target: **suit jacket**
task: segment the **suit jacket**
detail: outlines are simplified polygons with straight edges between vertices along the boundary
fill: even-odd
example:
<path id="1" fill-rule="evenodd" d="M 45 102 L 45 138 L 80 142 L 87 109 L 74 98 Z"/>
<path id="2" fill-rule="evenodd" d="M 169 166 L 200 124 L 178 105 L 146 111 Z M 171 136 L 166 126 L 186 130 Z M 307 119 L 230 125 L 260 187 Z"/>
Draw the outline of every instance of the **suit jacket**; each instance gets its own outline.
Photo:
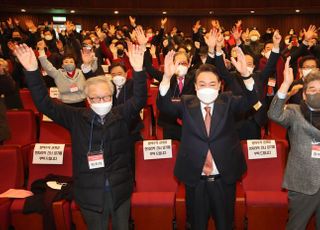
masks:
<path id="1" fill-rule="evenodd" d="M 133 87 L 134 87 L 132 79 L 127 79 L 126 82 L 120 90 L 120 92 L 117 99 L 116 95 L 117 91 L 115 90 L 113 97 L 113 107 L 123 104 L 133 96 Z M 133 119 L 132 120 L 129 128 L 131 133 L 131 134 L 135 134 L 139 135 L 140 130 L 144 127 L 141 118 L 139 114 Z M 116 90 L 116 85 L 115 88 Z"/>
<path id="2" fill-rule="evenodd" d="M 296 94 L 290 97 L 288 102 L 291 104 L 298 104 L 298 106 L 303 98 L 303 89 L 300 89 Z M 304 82 L 302 78 L 299 78 L 301 79 L 296 80 L 291 84 L 290 89 L 290 90 L 296 85 L 302 84 L 303 86 Z"/>
<path id="3" fill-rule="evenodd" d="M 275 121 L 288 129 L 288 134 L 290 142 L 290 150 L 288 158 L 283 183 L 283 187 L 289 190 L 309 195 L 315 194 L 320 189 L 320 163 L 319 159 L 311 158 L 311 144 L 313 139 L 320 142 L 320 131 L 311 124 L 304 118 L 299 105 L 289 104 L 285 106 L 286 100 L 275 96 L 270 106 L 268 113 L 269 118 Z"/>
<path id="4" fill-rule="evenodd" d="M 267 85 L 268 81 L 270 75 L 276 71 L 277 61 L 281 54 L 272 52 L 266 66 L 262 72 L 254 72 L 251 77 L 254 79 L 256 88 L 259 96 L 259 99 L 262 104 L 261 108 L 257 111 L 252 108 L 244 114 L 239 114 L 238 119 L 246 119 L 252 116 L 259 125 L 262 126 L 266 124 L 267 120 L 267 103 L 265 99 L 264 90 Z M 242 95 L 245 90 L 245 87 L 241 78 L 230 73 L 225 67 L 222 55 L 215 57 L 215 61 L 216 65 L 219 75 L 225 82 L 231 90 L 235 95 Z"/>
<path id="5" fill-rule="evenodd" d="M 253 104 L 257 102 L 257 98 L 255 90 L 250 91 L 246 90 L 245 97 L 239 96 L 234 96 L 229 92 L 220 94 L 214 103 L 213 113 L 211 123 L 210 136 L 207 135 L 204 121 L 201 110 L 199 99 L 194 95 L 190 95 L 182 96 L 180 102 L 174 103 L 170 100 L 170 91 L 164 97 L 159 94 L 158 101 L 158 108 L 162 111 L 177 117 L 181 118 L 183 122 L 181 142 L 176 162 L 174 174 L 177 178 L 188 186 L 194 186 L 199 183 L 201 174 L 208 150 L 210 148 L 216 165 L 221 175 L 221 178 L 227 183 L 235 183 L 246 170 L 246 164 L 243 156 L 239 139 L 235 126 L 234 113 L 237 111 L 242 111 L 247 109 Z"/>

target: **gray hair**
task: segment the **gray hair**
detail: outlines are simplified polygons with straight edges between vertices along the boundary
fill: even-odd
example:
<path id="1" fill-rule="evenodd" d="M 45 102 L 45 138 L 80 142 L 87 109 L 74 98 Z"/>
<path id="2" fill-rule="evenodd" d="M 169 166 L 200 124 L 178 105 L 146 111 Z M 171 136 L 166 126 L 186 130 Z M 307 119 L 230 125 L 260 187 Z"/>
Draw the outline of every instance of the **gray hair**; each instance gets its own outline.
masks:
<path id="1" fill-rule="evenodd" d="M 111 93 L 112 96 L 114 92 L 114 86 L 110 79 L 103 75 L 100 75 L 98 76 L 87 79 L 85 84 L 84 91 L 87 97 L 88 95 L 88 89 L 91 85 L 106 84 L 108 87 Z"/>
<path id="2" fill-rule="evenodd" d="M 313 70 L 305 77 L 304 82 L 303 89 L 304 93 L 306 91 L 308 86 L 310 82 L 318 80 L 319 82 L 320 80 L 320 70 L 316 69 Z"/>

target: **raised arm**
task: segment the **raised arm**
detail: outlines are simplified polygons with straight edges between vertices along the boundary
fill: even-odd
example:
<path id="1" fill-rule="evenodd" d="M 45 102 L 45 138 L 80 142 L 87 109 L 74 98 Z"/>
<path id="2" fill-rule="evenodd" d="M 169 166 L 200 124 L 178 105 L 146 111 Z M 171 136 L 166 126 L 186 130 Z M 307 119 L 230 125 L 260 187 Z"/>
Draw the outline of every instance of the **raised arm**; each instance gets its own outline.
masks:
<path id="1" fill-rule="evenodd" d="M 49 97 L 47 89 L 43 80 L 40 72 L 38 69 L 38 63 L 35 55 L 32 49 L 25 44 L 16 46 L 15 52 L 16 56 L 25 69 L 25 73 L 27 84 L 31 92 L 33 100 L 39 111 L 51 118 L 51 119 L 69 129 L 71 128 L 72 120 L 74 116 L 79 113 L 77 109 L 63 104 L 57 104 Z"/>

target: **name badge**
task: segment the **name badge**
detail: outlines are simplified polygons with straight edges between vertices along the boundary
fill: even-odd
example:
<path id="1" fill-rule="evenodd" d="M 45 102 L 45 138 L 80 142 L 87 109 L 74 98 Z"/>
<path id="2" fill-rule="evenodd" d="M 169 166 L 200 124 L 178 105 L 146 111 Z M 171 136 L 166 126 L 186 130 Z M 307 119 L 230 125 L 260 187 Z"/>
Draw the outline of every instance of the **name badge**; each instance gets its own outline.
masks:
<path id="1" fill-rule="evenodd" d="M 103 151 L 99 150 L 101 151 L 94 152 L 90 152 L 87 154 L 89 169 L 94 169 L 101 168 L 105 167 L 104 162 Z"/>
<path id="2" fill-rule="evenodd" d="M 71 85 L 70 88 L 70 92 L 73 92 L 71 93 L 79 91 L 79 87 L 78 89 L 77 85 L 73 84 L 75 85 Z"/>
<path id="3" fill-rule="evenodd" d="M 312 147 L 311 156 L 312 158 L 316 158 L 319 159 L 320 157 L 320 142 L 317 142 L 313 141 L 312 143 Z"/>
<path id="4" fill-rule="evenodd" d="M 274 78 L 269 78 L 268 82 L 268 86 L 273 87 L 275 87 L 276 83 L 276 79 Z"/>
<path id="5" fill-rule="evenodd" d="M 177 103 L 181 102 L 181 98 L 179 97 L 172 97 L 171 100 L 172 103 Z"/>

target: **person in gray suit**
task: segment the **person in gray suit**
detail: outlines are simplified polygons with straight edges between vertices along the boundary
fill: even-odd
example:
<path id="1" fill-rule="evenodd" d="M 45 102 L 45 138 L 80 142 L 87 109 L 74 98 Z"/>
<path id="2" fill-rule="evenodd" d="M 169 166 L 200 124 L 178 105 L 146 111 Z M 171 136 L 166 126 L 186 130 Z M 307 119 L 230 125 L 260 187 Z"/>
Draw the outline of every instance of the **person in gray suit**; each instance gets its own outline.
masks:
<path id="1" fill-rule="evenodd" d="M 288 190 L 289 210 L 289 218 L 287 224 L 286 229 L 290 230 L 297 229 L 305 229 L 307 224 L 314 212 L 316 215 L 316 220 L 317 230 L 320 226 L 320 134 L 320 70 L 313 71 L 306 77 L 303 87 L 303 99 L 300 104 L 286 104 L 288 90 L 294 78 L 292 68 L 289 67 L 290 56 L 286 63 L 284 73 L 284 80 L 272 102 L 268 114 L 269 118 L 280 124 L 288 129 L 288 134 L 291 146 L 286 167 L 283 183 L 283 187 Z"/>

